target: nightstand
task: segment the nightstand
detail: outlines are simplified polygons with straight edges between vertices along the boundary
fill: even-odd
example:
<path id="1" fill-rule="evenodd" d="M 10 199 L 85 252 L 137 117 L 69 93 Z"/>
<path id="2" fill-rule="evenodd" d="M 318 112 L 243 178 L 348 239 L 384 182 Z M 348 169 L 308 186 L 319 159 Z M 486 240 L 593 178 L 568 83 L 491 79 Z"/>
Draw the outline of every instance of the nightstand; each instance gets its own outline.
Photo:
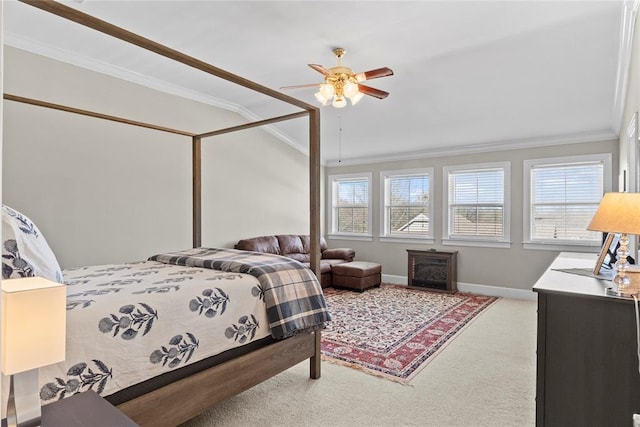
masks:
<path id="1" fill-rule="evenodd" d="M 47 405 L 42 407 L 42 414 L 41 427 L 140 427 L 108 402 L 93 391 L 89 390 Z M 6 420 L 2 419 L 2 427 L 6 426 Z"/>

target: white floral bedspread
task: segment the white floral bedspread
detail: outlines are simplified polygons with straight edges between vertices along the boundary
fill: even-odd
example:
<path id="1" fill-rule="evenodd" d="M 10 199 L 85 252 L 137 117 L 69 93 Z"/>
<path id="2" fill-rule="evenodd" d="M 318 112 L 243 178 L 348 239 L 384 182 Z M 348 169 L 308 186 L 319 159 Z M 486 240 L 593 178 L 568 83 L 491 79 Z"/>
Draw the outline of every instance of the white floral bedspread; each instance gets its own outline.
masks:
<path id="1" fill-rule="evenodd" d="M 249 275 L 165 264 L 153 261 L 139 263 L 85 267 L 63 271 L 67 290 L 67 337 L 66 362 L 40 368 L 40 396 L 44 404 L 90 389 L 104 396 L 166 372 L 244 344 L 270 335 L 262 291 L 257 279 Z"/>

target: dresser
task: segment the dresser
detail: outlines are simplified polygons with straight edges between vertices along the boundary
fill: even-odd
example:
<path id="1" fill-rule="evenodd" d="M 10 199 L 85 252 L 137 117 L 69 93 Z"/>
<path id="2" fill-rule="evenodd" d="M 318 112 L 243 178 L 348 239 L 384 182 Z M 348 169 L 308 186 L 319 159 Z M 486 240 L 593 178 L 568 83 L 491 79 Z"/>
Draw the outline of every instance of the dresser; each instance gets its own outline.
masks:
<path id="1" fill-rule="evenodd" d="M 532 288 L 538 294 L 537 333 L 536 416 L 536 426 L 631 426 L 633 413 L 640 413 L 640 378 L 636 336 L 635 308 L 633 299 L 623 298 L 608 295 L 606 289 L 612 285 L 609 281 L 559 270 L 590 271 L 595 264 L 596 256 L 591 254 L 561 253 Z"/>

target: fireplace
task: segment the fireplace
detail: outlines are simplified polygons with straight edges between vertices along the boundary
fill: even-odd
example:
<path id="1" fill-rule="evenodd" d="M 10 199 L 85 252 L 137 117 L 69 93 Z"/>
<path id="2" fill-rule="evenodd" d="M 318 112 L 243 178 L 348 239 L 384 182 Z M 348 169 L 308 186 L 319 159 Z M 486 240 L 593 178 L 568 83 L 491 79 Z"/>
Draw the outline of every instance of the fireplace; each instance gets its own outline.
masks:
<path id="1" fill-rule="evenodd" d="M 452 293 L 457 292 L 457 251 L 442 251 L 430 250 L 426 251 L 416 250 L 407 250 L 408 254 L 408 284 L 409 288 L 425 289 Z"/>

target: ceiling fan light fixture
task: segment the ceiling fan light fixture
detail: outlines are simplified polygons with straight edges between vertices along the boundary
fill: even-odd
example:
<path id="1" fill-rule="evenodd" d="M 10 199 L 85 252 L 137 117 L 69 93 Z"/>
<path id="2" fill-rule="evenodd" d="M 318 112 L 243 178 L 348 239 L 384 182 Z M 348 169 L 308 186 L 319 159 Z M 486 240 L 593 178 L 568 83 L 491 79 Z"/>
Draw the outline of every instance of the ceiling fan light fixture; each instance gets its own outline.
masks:
<path id="1" fill-rule="evenodd" d="M 320 85 L 319 93 L 322 94 L 323 97 L 328 100 L 332 98 L 335 93 L 335 89 L 333 85 L 328 83 L 325 83 Z"/>
<path id="2" fill-rule="evenodd" d="M 323 96 L 321 92 L 321 91 L 314 93 L 315 98 L 324 106 L 326 106 L 329 100 L 329 99 Z"/>
<path id="3" fill-rule="evenodd" d="M 351 104 L 355 106 L 362 98 L 364 94 L 375 98 L 382 99 L 386 98 L 389 94 L 388 92 L 360 84 L 363 81 L 394 75 L 393 71 L 387 67 L 383 67 L 355 74 L 351 68 L 341 65 L 341 59 L 347 51 L 343 48 L 334 48 L 333 52 L 337 59 L 337 65 L 328 69 L 318 64 L 307 64 L 314 70 L 324 76 L 324 81 L 320 83 L 281 87 L 281 89 L 293 89 L 311 87 L 317 87 L 318 91 L 313 95 L 324 107 L 330 103 L 336 108 L 344 108 L 347 104 L 346 98 L 351 100 Z"/>
<path id="4" fill-rule="evenodd" d="M 354 105 L 360 101 L 364 96 L 365 95 L 361 92 L 357 92 L 356 94 L 351 97 L 351 104 Z"/>
<path id="5" fill-rule="evenodd" d="M 350 81 L 344 85 L 343 90 L 343 95 L 350 99 L 358 93 L 358 86 L 357 84 Z"/>
<path id="6" fill-rule="evenodd" d="M 347 104 L 346 99 L 345 101 L 344 97 L 336 97 L 333 102 L 332 105 L 336 108 L 342 108 L 346 106 Z"/>

